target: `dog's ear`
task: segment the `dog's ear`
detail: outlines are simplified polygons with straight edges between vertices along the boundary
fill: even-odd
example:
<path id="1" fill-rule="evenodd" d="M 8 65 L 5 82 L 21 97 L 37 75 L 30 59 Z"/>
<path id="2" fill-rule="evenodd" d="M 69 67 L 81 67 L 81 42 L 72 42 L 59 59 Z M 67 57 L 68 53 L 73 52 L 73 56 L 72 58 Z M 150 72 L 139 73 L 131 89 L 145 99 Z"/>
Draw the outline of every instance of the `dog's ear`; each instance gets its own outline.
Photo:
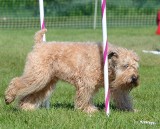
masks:
<path id="1" fill-rule="evenodd" d="M 117 52 L 112 52 L 114 51 L 110 52 L 109 51 L 108 58 L 109 59 L 114 58 L 118 58 L 118 56 Z"/>
<path id="2" fill-rule="evenodd" d="M 135 61 L 140 62 L 138 61 L 140 60 L 138 56 L 134 51 L 133 53 L 133 57 Z"/>
<path id="3" fill-rule="evenodd" d="M 111 52 L 109 52 L 108 57 L 109 66 L 113 68 L 117 65 L 117 62 L 118 56 L 117 52 L 113 51 Z"/>

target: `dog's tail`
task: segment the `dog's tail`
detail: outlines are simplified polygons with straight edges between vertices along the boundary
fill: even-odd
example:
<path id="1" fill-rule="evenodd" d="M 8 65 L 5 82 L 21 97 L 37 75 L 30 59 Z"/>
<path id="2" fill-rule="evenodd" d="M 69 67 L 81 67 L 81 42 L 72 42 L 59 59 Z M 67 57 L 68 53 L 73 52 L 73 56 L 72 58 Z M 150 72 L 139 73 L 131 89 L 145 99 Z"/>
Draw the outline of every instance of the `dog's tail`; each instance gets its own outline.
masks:
<path id="1" fill-rule="evenodd" d="M 43 36 L 45 33 L 46 31 L 47 33 L 47 29 L 43 29 L 37 32 L 36 33 L 34 39 L 35 44 L 39 44 L 43 42 Z"/>

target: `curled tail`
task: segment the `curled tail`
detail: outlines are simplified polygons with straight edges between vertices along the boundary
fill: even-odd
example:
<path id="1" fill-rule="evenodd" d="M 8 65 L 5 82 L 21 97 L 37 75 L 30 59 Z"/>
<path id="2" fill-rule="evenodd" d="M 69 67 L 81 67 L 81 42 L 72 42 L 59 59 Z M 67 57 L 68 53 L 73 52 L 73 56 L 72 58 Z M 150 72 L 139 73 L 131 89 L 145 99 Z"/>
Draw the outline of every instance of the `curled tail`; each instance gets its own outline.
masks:
<path id="1" fill-rule="evenodd" d="M 36 33 L 34 39 L 35 44 L 39 44 L 43 42 L 43 36 L 45 33 L 46 31 L 47 33 L 47 29 L 43 29 L 37 32 Z"/>

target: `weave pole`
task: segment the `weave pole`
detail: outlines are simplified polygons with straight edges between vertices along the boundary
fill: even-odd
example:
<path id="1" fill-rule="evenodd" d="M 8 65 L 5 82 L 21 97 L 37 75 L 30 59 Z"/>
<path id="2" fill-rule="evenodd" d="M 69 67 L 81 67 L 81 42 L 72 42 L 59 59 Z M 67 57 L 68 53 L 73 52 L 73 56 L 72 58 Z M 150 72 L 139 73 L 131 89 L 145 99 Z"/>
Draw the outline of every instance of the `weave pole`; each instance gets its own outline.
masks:
<path id="1" fill-rule="evenodd" d="M 44 7 L 43 0 L 39 0 L 39 4 L 40 14 L 40 23 L 41 29 L 44 29 L 45 27 L 44 14 Z M 43 37 L 43 41 L 46 41 L 46 38 L 44 33 Z"/>
<path id="2" fill-rule="evenodd" d="M 45 25 L 44 16 L 44 7 L 43 0 L 39 0 L 39 4 L 40 14 L 40 23 L 41 29 L 45 29 Z M 46 108 L 49 109 L 50 107 L 50 98 L 49 98 L 44 102 L 43 103 L 41 106 Z M 46 38 L 44 33 L 43 37 L 43 41 L 46 41 Z"/>
<path id="3" fill-rule="evenodd" d="M 104 67 L 104 79 L 105 95 L 105 110 L 107 115 L 109 116 L 109 111 L 110 113 L 109 108 L 110 94 L 109 90 L 109 86 L 108 73 L 108 47 L 107 32 L 107 28 L 106 13 L 106 0 L 101 0 L 101 4 L 102 18 L 102 25 L 103 41 L 103 51 Z"/>

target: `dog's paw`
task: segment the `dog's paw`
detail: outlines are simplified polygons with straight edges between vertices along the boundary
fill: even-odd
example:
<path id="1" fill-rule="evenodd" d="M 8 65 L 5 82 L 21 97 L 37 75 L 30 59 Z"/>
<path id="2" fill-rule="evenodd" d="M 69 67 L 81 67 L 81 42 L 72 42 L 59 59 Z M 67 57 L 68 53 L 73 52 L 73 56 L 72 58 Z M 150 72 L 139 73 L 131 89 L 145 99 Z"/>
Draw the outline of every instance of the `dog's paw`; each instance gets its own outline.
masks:
<path id="1" fill-rule="evenodd" d="M 141 111 L 137 109 L 133 109 L 133 112 L 138 113 L 136 112 L 140 112 Z"/>
<path id="2" fill-rule="evenodd" d="M 91 114 L 97 112 L 98 112 L 98 108 L 94 106 L 89 106 L 85 108 L 84 111 L 89 114 Z"/>
<path id="3" fill-rule="evenodd" d="M 14 101 L 14 98 L 12 97 L 5 97 L 5 102 L 7 105 Z"/>

